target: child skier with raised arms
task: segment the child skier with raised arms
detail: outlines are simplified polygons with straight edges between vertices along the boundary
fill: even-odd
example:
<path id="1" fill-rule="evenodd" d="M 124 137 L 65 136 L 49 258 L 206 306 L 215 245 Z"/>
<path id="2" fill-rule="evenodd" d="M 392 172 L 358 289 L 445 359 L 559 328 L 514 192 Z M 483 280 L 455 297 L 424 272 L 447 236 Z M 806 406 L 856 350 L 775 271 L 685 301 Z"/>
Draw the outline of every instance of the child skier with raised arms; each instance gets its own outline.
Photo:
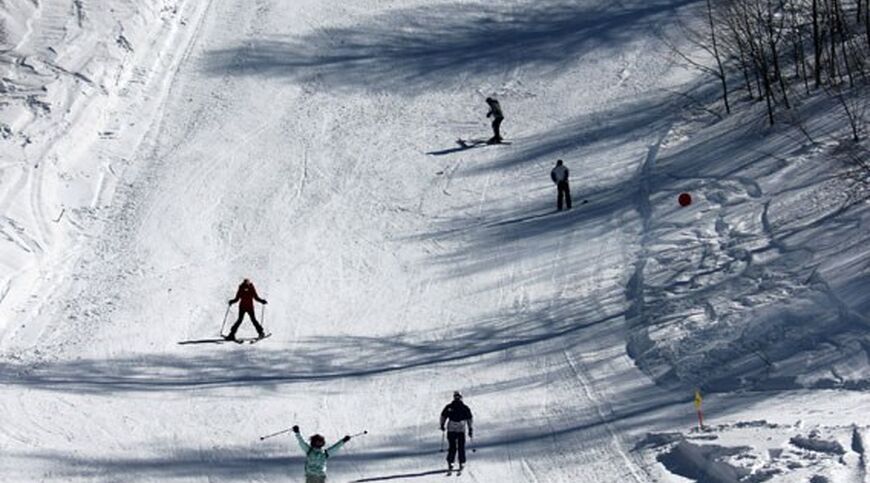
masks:
<path id="1" fill-rule="evenodd" d="M 299 426 L 295 424 L 292 428 L 300 448 L 306 453 L 305 471 L 306 483 L 325 483 L 327 478 L 326 471 L 326 466 L 328 458 L 335 453 L 351 439 L 351 436 L 347 435 L 329 447 L 324 449 L 325 443 L 325 439 L 322 435 L 316 434 L 310 437 L 309 443 L 305 441 L 300 434 Z"/>

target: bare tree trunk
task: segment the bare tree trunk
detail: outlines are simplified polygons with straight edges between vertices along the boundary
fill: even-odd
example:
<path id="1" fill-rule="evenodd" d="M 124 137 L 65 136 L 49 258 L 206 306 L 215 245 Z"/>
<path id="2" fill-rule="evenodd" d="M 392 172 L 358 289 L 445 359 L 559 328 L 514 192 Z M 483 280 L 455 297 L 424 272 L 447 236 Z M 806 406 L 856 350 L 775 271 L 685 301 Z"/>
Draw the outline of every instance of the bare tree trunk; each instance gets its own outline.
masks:
<path id="1" fill-rule="evenodd" d="M 745 42 L 738 26 L 739 22 L 737 18 L 738 14 L 732 7 L 724 13 L 724 19 L 731 42 L 733 43 L 732 50 L 736 47 L 736 52 L 740 65 L 747 91 L 751 100 L 760 100 L 761 94 L 760 81 L 751 64 L 748 58 L 749 54 Z M 749 72 L 753 72 L 756 84 L 758 87 L 758 97 L 756 97 L 753 87 L 753 79 Z"/>
<path id="2" fill-rule="evenodd" d="M 772 127 L 775 123 L 773 106 L 774 102 L 772 91 L 771 83 L 767 72 L 763 70 L 762 76 L 764 83 L 764 91 L 769 123 Z"/>
<path id="3" fill-rule="evenodd" d="M 806 60 L 806 55 L 804 43 L 804 26 L 796 6 L 792 11 L 791 21 L 795 30 L 794 37 L 795 61 L 795 68 L 797 77 L 802 79 L 805 89 L 806 94 L 810 96 L 810 91 Z"/>
<path id="4" fill-rule="evenodd" d="M 747 36 L 747 40 L 751 48 L 750 52 L 754 61 L 758 75 L 760 75 L 762 82 L 764 97 L 766 104 L 769 123 L 771 126 L 775 124 L 774 112 L 775 100 L 772 83 L 770 77 L 771 74 L 769 61 L 763 45 L 765 41 L 759 36 L 755 37 L 759 41 L 754 40 L 752 27 L 750 26 L 751 18 L 744 18 Z"/>
<path id="5" fill-rule="evenodd" d="M 706 3 L 713 52 L 717 65 L 719 76 L 722 86 L 722 96 L 726 111 L 726 113 L 730 114 L 730 106 L 728 98 L 728 93 L 727 76 L 722 63 L 717 40 L 716 29 L 714 24 L 711 0 L 707 0 Z"/>
<path id="6" fill-rule="evenodd" d="M 752 81 L 749 75 L 749 65 L 748 65 L 745 57 L 745 53 L 741 47 L 739 52 L 741 68 L 744 78 L 747 90 L 749 95 L 751 99 L 755 99 L 755 95 L 753 91 L 752 85 Z M 757 75 L 756 80 L 757 82 Z M 759 95 L 760 97 L 760 90 Z"/>
<path id="7" fill-rule="evenodd" d="M 760 69 L 756 66 L 754 70 L 755 77 L 758 94 L 758 100 L 762 100 L 762 95 L 765 91 L 764 88 L 764 84 L 762 81 L 762 77 L 760 74 Z"/>
<path id="8" fill-rule="evenodd" d="M 767 31 L 768 43 L 771 55 L 775 78 L 778 82 L 781 91 L 783 96 L 783 101 L 786 109 L 791 109 L 784 78 L 784 76 L 780 67 L 778 47 L 779 39 L 782 28 L 775 24 L 775 17 L 770 0 L 767 0 L 767 9 L 765 19 L 765 26 Z"/>
<path id="9" fill-rule="evenodd" d="M 867 4 L 864 9 L 864 18 L 866 38 L 867 38 L 868 49 L 870 49 L 870 0 L 868 0 Z"/>
<path id="10" fill-rule="evenodd" d="M 796 78 L 801 80 L 805 87 L 806 94 L 809 95 L 810 93 L 805 61 L 804 58 L 802 42 L 799 40 L 800 36 L 796 35 L 793 41 L 793 53 L 794 59 L 793 59 L 795 74 Z"/>
<path id="11" fill-rule="evenodd" d="M 841 44 L 841 52 L 850 87 L 854 87 L 854 79 L 852 73 L 852 67 L 850 64 L 848 47 L 849 43 L 849 33 L 839 0 L 832 0 L 833 14 L 833 18 L 836 31 L 838 34 L 838 39 Z M 838 40 L 832 38 L 832 42 Z"/>
<path id="12" fill-rule="evenodd" d="M 814 80 L 815 88 L 819 88 L 821 84 L 821 60 L 822 50 L 820 34 L 818 8 L 818 0 L 812 0 L 812 14 L 813 36 L 814 58 Z"/>
<path id="13" fill-rule="evenodd" d="M 852 132 L 852 137 L 855 142 L 859 142 L 860 140 L 859 130 L 862 123 L 859 114 L 854 109 L 850 108 L 849 101 L 846 94 L 843 93 L 841 86 L 831 86 L 832 94 L 844 110 Z"/>
<path id="14" fill-rule="evenodd" d="M 830 47 L 830 71 L 829 75 L 832 83 L 838 83 L 839 71 L 836 60 L 837 59 L 836 48 L 835 22 L 832 14 L 832 10 L 829 4 L 826 3 L 827 17 L 829 30 L 828 34 Z"/>

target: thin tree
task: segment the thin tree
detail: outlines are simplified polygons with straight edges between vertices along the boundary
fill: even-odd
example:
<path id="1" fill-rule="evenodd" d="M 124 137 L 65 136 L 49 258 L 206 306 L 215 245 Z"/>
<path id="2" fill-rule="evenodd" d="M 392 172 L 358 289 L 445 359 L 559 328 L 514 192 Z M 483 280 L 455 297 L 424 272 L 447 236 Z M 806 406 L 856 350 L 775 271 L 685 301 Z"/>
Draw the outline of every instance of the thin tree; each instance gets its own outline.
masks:
<path id="1" fill-rule="evenodd" d="M 710 36 L 712 47 L 712 52 L 713 56 L 716 61 L 718 70 L 718 76 L 721 82 L 723 103 L 725 104 L 726 113 L 731 114 L 730 106 L 728 98 L 728 93 L 727 76 L 719 50 L 717 38 L 717 30 L 714 24 L 713 11 L 711 3 L 711 0 L 706 0 L 707 14 L 709 25 Z"/>
<path id="2" fill-rule="evenodd" d="M 819 20 L 819 13 L 818 6 L 819 0 L 812 0 L 812 14 L 814 59 L 814 78 L 815 88 L 819 88 L 821 84 L 821 64 L 822 50 Z"/>

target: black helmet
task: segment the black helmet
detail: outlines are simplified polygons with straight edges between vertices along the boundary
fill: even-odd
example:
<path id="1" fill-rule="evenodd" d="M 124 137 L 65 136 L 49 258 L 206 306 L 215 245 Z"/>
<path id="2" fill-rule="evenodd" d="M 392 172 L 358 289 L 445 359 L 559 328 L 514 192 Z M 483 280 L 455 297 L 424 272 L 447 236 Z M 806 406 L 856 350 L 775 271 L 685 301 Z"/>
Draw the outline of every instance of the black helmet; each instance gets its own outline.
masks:
<path id="1" fill-rule="evenodd" d="M 453 395 L 454 400 L 460 400 L 464 397 L 462 395 L 459 391 L 455 391 Z"/>
<path id="2" fill-rule="evenodd" d="M 318 434 L 315 434 L 310 437 L 310 443 L 312 447 L 317 448 L 321 448 L 326 445 L 325 444 L 325 439 L 322 435 Z"/>

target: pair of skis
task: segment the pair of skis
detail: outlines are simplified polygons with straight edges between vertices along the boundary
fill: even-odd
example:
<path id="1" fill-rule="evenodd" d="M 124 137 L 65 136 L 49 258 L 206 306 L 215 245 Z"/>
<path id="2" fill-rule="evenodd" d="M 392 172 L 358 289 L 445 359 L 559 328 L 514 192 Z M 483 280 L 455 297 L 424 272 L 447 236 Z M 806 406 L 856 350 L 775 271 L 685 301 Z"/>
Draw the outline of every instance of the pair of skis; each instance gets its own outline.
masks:
<path id="1" fill-rule="evenodd" d="M 254 344 L 262 340 L 269 338 L 273 333 L 267 333 L 263 337 L 245 338 L 237 338 L 229 340 L 228 341 L 236 342 L 238 344 L 243 344 L 247 343 L 250 344 Z"/>
<path id="2" fill-rule="evenodd" d="M 493 145 L 510 145 L 512 142 L 501 140 L 502 141 L 497 141 L 490 139 L 464 139 L 460 138 L 455 141 L 462 149 L 467 149 L 476 147 L 480 146 Z"/>
<path id="3" fill-rule="evenodd" d="M 222 344 L 230 342 L 234 342 L 240 344 L 254 344 L 263 339 L 270 337 L 273 334 L 269 333 L 262 338 L 239 338 L 228 340 L 223 337 L 205 339 L 187 340 L 178 342 L 179 345 L 218 344 Z"/>
<path id="4" fill-rule="evenodd" d="M 247 343 L 250 344 L 254 344 L 260 341 L 270 337 L 273 333 L 267 333 L 261 337 L 251 338 L 244 338 L 224 339 L 227 341 L 232 341 L 241 344 Z M 224 337 L 223 334 L 226 324 L 231 305 L 228 305 L 224 316 L 220 333 L 222 339 Z M 261 321 L 265 322 L 265 305 L 263 305 L 261 309 Z"/>

